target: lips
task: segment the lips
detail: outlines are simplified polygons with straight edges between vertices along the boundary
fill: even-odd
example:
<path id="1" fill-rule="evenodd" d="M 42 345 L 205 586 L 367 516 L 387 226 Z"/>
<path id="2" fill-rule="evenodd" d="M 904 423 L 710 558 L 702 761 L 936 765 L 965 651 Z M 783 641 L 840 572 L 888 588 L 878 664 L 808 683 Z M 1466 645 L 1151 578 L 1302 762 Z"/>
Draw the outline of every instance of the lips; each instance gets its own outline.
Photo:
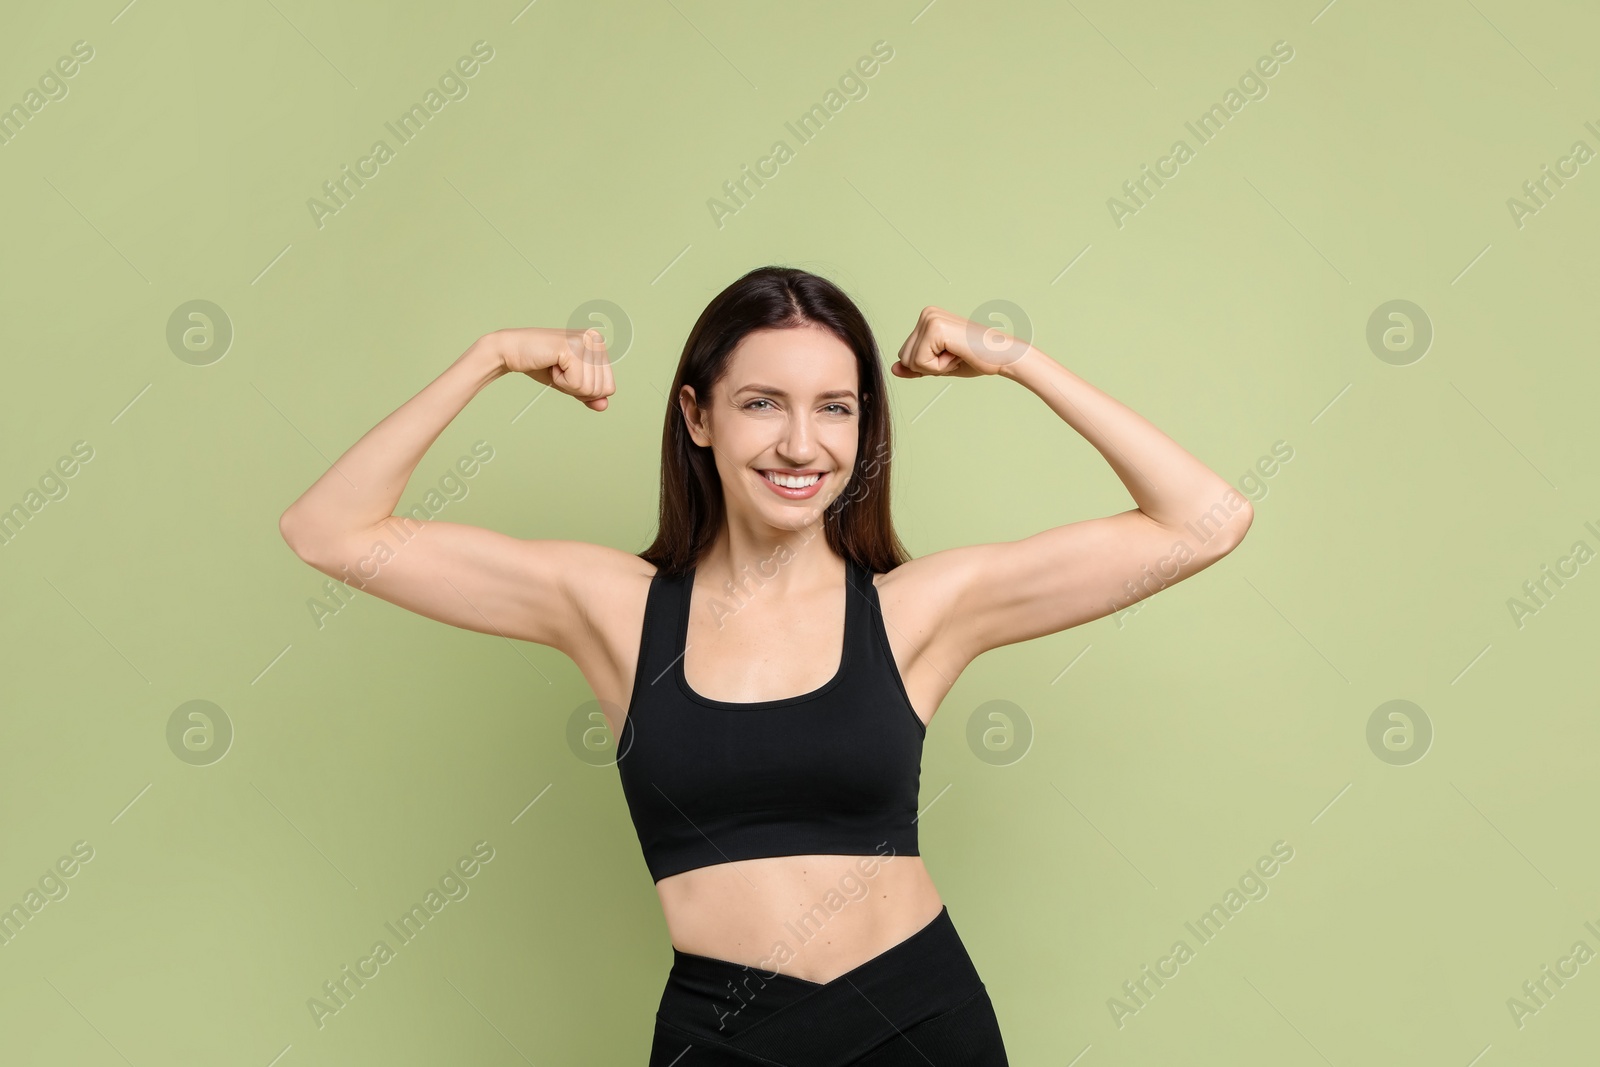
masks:
<path id="1" fill-rule="evenodd" d="M 775 493 L 785 499 L 796 500 L 808 499 L 819 492 L 827 477 L 826 472 L 813 471 L 799 472 L 779 471 L 774 473 L 795 477 L 801 477 L 812 474 L 817 475 L 817 480 L 810 485 L 799 487 L 792 487 L 780 485 L 769 478 L 766 471 L 760 471 L 761 480 Z"/>

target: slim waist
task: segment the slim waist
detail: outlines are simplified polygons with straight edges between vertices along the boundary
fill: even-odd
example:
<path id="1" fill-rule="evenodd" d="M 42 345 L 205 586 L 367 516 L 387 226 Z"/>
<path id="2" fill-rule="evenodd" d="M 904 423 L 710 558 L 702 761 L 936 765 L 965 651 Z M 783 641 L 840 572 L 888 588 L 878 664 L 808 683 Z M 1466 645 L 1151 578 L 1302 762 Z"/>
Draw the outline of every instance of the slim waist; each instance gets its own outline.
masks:
<path id="1" fill-rule="evenodd" d="M 724 1041 L 743 1030 L 818 993 L 844 984 L 853 988 L 896 1026 L 904 1026 L 957 1006 L 984 987 L 946 908 L 942 907 L 937 916 L 917 932 L 829 982 L 817 983 L 781 973 L 782 960 L 775 960 L 776 971 L 673 949 L 673 962 L 660 1003 L 659 1016 L 681 1030 L 708 1041 Z"/>

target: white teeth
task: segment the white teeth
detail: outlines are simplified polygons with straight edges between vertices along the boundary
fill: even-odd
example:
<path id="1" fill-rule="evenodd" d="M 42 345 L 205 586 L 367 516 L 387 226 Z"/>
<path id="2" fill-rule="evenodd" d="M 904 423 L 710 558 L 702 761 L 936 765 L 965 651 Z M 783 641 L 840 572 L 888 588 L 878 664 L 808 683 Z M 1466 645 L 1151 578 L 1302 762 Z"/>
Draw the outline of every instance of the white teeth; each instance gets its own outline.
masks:
<path id="1" fill-rule="evenodd" d="M 820 478 L 820 474 L 813 474 L 802 476 L 797 476 L 767 472 L 762 472 L 767 479 L 781 486 L 792 488 L 803 488 L 815 484 Z"/>

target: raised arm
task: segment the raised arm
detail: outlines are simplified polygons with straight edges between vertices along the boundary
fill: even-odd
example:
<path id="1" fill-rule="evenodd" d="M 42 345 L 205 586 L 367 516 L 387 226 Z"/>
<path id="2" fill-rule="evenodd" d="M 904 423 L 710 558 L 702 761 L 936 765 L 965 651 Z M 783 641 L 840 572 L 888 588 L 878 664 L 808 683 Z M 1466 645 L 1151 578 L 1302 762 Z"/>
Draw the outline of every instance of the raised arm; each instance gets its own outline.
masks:
<path id="1" fill-rule="evenodd" d="M 1030 345 L 935 308 L 927 308 L 891 370 L 897 376 L 996 374 L 1032 391 L 1103 455 L 1138 505 L 1129 511 L 1052 528 L 1018 541 L 966 546 L 936 552 L 904 564 L 905 580 L 918 588 L 929 617 L 939 621 L 927 640 L 938 640 L 961 664 L 990 649 L 1064 630 L 1122 609 L 1205 569 L 1239 544 L 1254 518 L 1251 503 L 1230 485 L 1147 420 Z"/>
<path id="2" fill-rule="evenodd" d="M 423 455 L 449 423 L 481 389 L 507 373 L 519 372 L 574 396 L 595 410 L 603 410 L 613 389 L 610 366 L 598 331 L 527 328 L 495 331 L 478 339 L 430 384 L 359 439 L 281 515 L 280 532 L 297 556 L 323 573 L 407 609 L 462 628 L 546 644 L 567 651 L 563 637 L 580 632 L 581 603 L 567 579 L 580 573 L 594 577 L 640 560 L 610 547 L 572 541 L 519 539 L 487 529 L 393 514 L 402 492 Z"/>

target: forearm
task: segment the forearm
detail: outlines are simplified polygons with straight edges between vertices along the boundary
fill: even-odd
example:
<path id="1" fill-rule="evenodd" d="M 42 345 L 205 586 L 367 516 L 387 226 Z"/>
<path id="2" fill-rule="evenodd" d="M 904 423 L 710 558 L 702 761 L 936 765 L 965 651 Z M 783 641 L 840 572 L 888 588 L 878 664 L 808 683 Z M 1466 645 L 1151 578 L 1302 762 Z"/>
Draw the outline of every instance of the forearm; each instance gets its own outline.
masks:
<path id="1" fill-rule="evenodd" d="M 361 437 L 283 513 L 279 529 L 298 554 L 312 550 L 314 546 L 342 540 L 350 534 L 368 530 L 393 514 L 404 488 L 425 453 L 449 423 L 482 388 L 506 372 L 494 347 L 494 333 L 477 340 L 430 384 Z"/>
<path id="2" fill-rule="evenodd" d="M 1248 525 L 1249 505 L 1230 507 L 1222 502 L 1228 495 L 1239 496 L 1232 486 L 1139 414 L 1075 374 L 1044 353 L 1030 346 L 1020 358 L 1000 368 L 1000 376 L 1015 380 L 1036 394 L 1104 456 L 1143 513 L 1162 525 L 1178 529 L 1209 515 L 1213 523 L 1240 515 Z"/>

